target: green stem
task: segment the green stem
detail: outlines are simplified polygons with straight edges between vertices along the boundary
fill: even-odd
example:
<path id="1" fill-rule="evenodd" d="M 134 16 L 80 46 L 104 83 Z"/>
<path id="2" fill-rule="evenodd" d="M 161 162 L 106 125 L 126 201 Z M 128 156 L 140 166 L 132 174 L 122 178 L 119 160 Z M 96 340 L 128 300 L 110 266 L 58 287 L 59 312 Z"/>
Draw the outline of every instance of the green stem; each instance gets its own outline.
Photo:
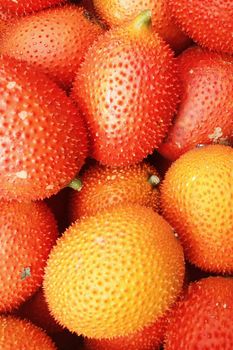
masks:
<path id="1" fill-rule="evenodd" d="M 82 183 L 81 179 L 77 178 L 75 178 L 66 186 L 72 188 L 74 190 L 79 192 L 80 190 L 81 192 L 82 187 Z"/>
<path id="2" fill-rule="evenodd" d="M 148 181 L 150 184 L 151 185 L 154 187 L 157 187 L 155 186 L 159 185 L 160 181 L 160 178 L 156 175 L 151 175 L 148 180 Z"/>

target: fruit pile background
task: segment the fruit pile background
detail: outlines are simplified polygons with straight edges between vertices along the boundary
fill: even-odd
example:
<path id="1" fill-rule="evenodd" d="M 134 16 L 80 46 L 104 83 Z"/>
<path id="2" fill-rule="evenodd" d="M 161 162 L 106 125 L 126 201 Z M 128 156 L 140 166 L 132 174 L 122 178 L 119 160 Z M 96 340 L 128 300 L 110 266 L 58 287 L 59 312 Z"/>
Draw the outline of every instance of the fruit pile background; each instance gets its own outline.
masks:
<path id="1" fill-rule="evenodd" d="M 233 350 L 233 0 L 36 0 L 0 0 L 0 350 Z"/>

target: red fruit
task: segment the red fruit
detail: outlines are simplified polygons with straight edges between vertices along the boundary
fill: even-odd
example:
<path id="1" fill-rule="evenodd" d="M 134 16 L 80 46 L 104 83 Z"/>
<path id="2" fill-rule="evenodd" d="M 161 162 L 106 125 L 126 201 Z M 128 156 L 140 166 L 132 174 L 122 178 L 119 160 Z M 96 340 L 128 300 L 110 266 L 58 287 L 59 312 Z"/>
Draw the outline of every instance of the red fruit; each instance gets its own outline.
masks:
<path id="1" fill-rule="evenodd" d="M 85 116 L 89 128 L 93 158 L 106 165 L 115 166 L 129 165 L 139 162 L 159 146 L 167 131 L 176 108 L 178 100 L 179 85 L 175 60 L 171 51 L 158 35 L 153 34 L 151 27 L 151 11 L 145 11 L 129 24 L 109 31 L 104 35 L 89 49 L 84 62 L 78 72 L 74 83 L 72 96 L 77 101 Z"/>
<path id="2" fill-rule="evenodd" d="M 210 49 L 216 50 L 232 54 L 233 52 L 233 20 L 232 22 L 233 14 L 233 5 L 232 0 L 169 0 L 169 5 L 176 20 L 180 26 L 193 40 Z"/>
<path id="3" fill-rule="evenodd" d="M 10 311 L 20 305 L 36 291 L 42 283 L 43 272 L 47 258 L 52 247 L 55 243 L 58 236 L 58 232 L 56 222 L 51 212 L 44 202 L 21 203 L 0 201 L 0 260 L 0 278 L 1 282 L 0 295 L 0 313 Z"/>
<path id="4" fill-rule="evenodd" d="M 48 333 L 55 333 L 63 331 L 63 329 L 55 320 L 50 313 L 48 307 L 47 303 L 45 299 L 44 294 L 42 289 L 39 289 L 33 296 L 22 305 L 21 306 L 17 312 L 18 315 L 29 320 L 36 325 L 42 328 Z"/>
<path id="5" fill-rule="evenodd" d="M 84 9 L 76 6 L 66 6 L 42 11 L 33 15 L 21 18 L 15 23 L 9 27 L 0 46 L 1 53 L 19 59 L 26 61 L 35 67 L 39 67 L 55 81 L 66 88 L 70 86 L 75 76 L 76 71 L 79 67 L 88 48 L 98 36 L 104 32 L 100 25 L 88 18 Z"/>
<path id="6" fill-rule="evenodd" d="M 151 325 L 146 327 L 139 331 L 128 336 L 124 336 L 111 339 L 91 339 L 85 338 L 85 345 L 87 350 L 159 350 L 164 335 L 165 329 L 165 318 L 161 318 Z"/>
<path id="7" fill-rule="evenodd" d="M 33 13 L 31 12 L 37 11 L 56 5 L 66 2 L 68 1 L 66 0 L 0 0 L 0 7 L 3 11 L 7 12 L 8 11 L 16 13 L 19 15 Z"/>
<path id="8" fill-rule="evenodd" d="M 0 57 L 0 92 L 1 96 L 0 133 L 0 166 L 1 170 L 0 177 L 0 197 L 8 199 L 29 200 L 42 199 L 56 193 L 62 188 L 66 186 L 80 169 L 87 153 L 87 146 L 86 131 L 82 120 L 77 110 L 65 93 L 56 84 L 49 80 L 47 76 L 23 63 L 6 57 Z"/>
<path id="9" fill-rule="evenodd" d="M 187 50 L 178 57 L 179 73 L 182 84 L 182 94 L 181 101 L 178 112 L 169 131 L 167 136 L 158 151 L 165 157 L 171 160 L 175 160 L 182 154 L 198 145 L 216 143 L 231 145 L 233 144 L 233 106 L 232 102 L 233 98 L 233 58 L 229 56 L 216 53 L 209 52 L 198 47 L 194 47 Z"/>
<path id="10" fill-rule="evenodd" d="M 233 346 L 233 278 L 215 277 L 210 277 L 191 284 L 185 293 L 182 299 L 178 302 L 173 311 L 171 319 L 169 319 L 167 331 L 165 338 L 165 350 L 175 350 L 179 349 L 192 350 L 232 350 Z"/>

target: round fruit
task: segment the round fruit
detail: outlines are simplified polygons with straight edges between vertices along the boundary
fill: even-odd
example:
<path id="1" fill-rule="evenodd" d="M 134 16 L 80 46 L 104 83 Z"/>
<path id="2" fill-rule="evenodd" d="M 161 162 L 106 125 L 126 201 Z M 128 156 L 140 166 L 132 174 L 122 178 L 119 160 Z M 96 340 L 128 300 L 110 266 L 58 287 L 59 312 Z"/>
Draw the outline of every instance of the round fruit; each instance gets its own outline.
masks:
<path id="1" fill-rule="evenodd" d="M 200 144 L 220 143 L 224 144 L 233 145 L 233 106 L 232 102 L 233 96 L 233 61 L 232 57 L 215 53 L 209 52 L 198 47 L 194 47 L 187 50 L 178 57 L 178 63 L 179 73 L 182 84 L 182 96 L 178 112 L 169 131 L 164 141 L 158 151 L 165 157 L 171 160 L 175 160 L 182 154 Z"/>
<path id="2" fill-rule="evenodd" d="M 152 209 L 136 205 L 115 207 L 107 212 L 99 213 L 92 217 L 84 218 L 72 225 L 58 241 L 51 253 L 47 264 L 44 281 L 45 296 L 52 314 L 58 322 L 73 332 L 94 338 L 108 338 L 127 335 L 148 326 L 162 316 L 176 299 L 182 288 L 184 273 L 183 251 L 170 226 L 159 214 L 155 213 Z"/>
<path id="3" fill-rule="evenodd" d="M 1 53 L 19 59 L 26 61 L 36 67 L 40 68 L 52 78 L 56 82 L 62 86 L 68 88 L 71 84 L 75 76 L 76 71 L 82 61 L 87 49 L 100 34 L 104 32 L 100 25 L 88 18 L 84 9 L 76 6 L 66 6 L 47 10 L 33 15 L 21 18 L 9 28 L 0 46 Z"/>
<path id="4" fill-rule="evenodd" d="M 47 303 L 45 299 L 44 294 L 42 289 L 39 289 L 32 297 L 23 304 L 21 306 L 17 311 L 17 315 L 21 317 L 29 320 L 34 324 L 40 327 L 46 331 L 47 333 L 51 334 L 63 331 L 63 329 L 55 320 L 50 313 L 48 307 Z"/>
<path id="5" fill-rule="evenodd" d="M 175 23 L 171 17 L 170 10 L 165 0 L 156 0 L 158 1 L 150 0 L 126 0 L 123 2 L 120 0 L 112 0 L 108 1 L 104 0 L 93 0 L 94 6 L 97 13 L 106 23 L 112 27 L 121 25 L 132 20 L 141 12 L 148 9 L 152 11 L 152 18 L 153 30 L 161 35 L 163 39 L 167 42 L 176 50 L 181 50 L 185 48 L 190 43 L 190 39 L 183 33 Z"/>
<path id="6" fill-rule="evenodd" d="M 84 342 L 86 350 L 159 350 L 162 342 L 165 330 L 165 318 L 160 318 L 159 320 L 137 332 L 124 337 L 119 337 L 111 339 L 90 339 L 86 338 Z"/>
<path id="7" fill-rule="evenodd" d="M 193 40 L 210 49 L 231 54 L 233 54 L 233 20 L 232 22 L 233 14 L 233 5 L 232 0 L 179 0 L 169 0 L 168 2 L 176 21 L 180 26 Z"/>
<path id="8" fill-rule="evenodd" d="M 164 180 L 161 186 L 161 201 L 162 211 L 164 216 L 176 231 L 184 248 L 185 255 L 188 260 L 200 268 L 207 271 L 219 273 L 233 273 L 233 237 L 232 233 L 233 229 L 233 208 L 232 204 L 233 192 L 233 148 L 222 145 L 209 145 L 202 148 L 190 150 L 173 163 L 167 172 Z"/>
<path id="9" fill-rule="evenodd" d="M 210 277 L 191 284 L 181 300 L 177 303 L 172 313 L 171 319 L 169 319 L 167 331 L 165 338 L 165 350 L 173 350 L 182 349 L 193 350 L 200 349 L 213 350 L 218 349 L 231 350 L 233 346 L 233 278 L 215 277 Z"/>
<path id="10" fill-rule="evenodd" d="M 69 204 L 69 210 L 71 221 L 74 221 L 83 216 L 89 216 L 101 211 L 106 210 L 110 207 L 122 203 L 133 203 L 142 205 L 153 208 L 157 212 L 159 208 L 159 193 L 158 186 L 160 179 L 157 170 L 152 166 L 144 162 L 132 166 L 117 168 L 108 167 L 97 164 L 89 167 L 83 174 L 81 178 L 82 186 L 80 191 L 72 191 L 72 192 Z"/>
<path id="11" fill-rule="evenodd" d="M 37 11 L 56 5 L 66 2 L 67 0 L 15 0 L 0 0 L 0 9 L 1 7 L 4 12 L 13 12 L 17 14 L 18 15 L 26 15 L 33 12 Z"/>
<path id="12" fill-rule="evenodd" d="M 30 200 L 42 199 L 56 193 L 68 184 L 80 169 L 84 162 L 87 152 L 87 139 L 86 130 L 82 119 L 72 102 L 61 89 L 44 74 L 30 67 L 24 63 L 5 56 L 0 58 L 1 67 L 0 72 L 0 93 L 1 97 L 0 130 L 0 166 L 1 170 L 0 177 L 0 197 L 5 199 Z"/>
<path id="13" fill-rule="evenodd" d="M 92 156 L 103 164 L 113 166 L 121 166 L 134 164 L 141 161 L 161 143 L 167 131 L 178 103 L 179 84 L 176 64 L 172 52 L 157 34 L 153 34 L 151 30 L 151 11 L 145 11 L 129 24 L 110 30 L 99 38 L 90 48 L 83 63 L 78 71 L 73 88 L 72 96 L 78 103 L 86 119 L 89 128 Z"/>
<path id="14" fill-rule="evenodd" d="M 0 312 L 5 312 L 16 308 L 32 295 L 38 289 L 42 282 L 44 268 L 48 255 L 58 236 L 58 232 L 56 222 L 53 215 L 47 205 L 42 202 L 21 203 L 0 201 L 0 210 L 1 214 L 0 219 L 0 276 L 2 287 L 0 290 Z"/>
<path id="15" fill-rule="evenodd" d="M 6 350 L 42 350 L 55 350 L 57 349 L 50 338 L 39 328 L 30 322 L 25 320 L 21 320 L 15 317 L 11 316 L 5 316 L 1 315 L 0 318 L 0 348 Z"/>

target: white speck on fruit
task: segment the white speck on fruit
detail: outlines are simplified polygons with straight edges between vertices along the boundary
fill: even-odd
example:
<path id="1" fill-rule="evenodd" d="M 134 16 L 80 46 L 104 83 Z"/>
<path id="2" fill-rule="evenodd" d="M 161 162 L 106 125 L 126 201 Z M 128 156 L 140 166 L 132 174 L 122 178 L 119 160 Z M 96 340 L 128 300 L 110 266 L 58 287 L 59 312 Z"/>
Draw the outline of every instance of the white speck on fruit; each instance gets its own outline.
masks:
<path id="1" fill-rule="evenodd" d="M 96 243 L 101 245 L 105 244 L 105 241 L 103 237 L 97 237 L 95 240 Z"/>
<path id="2" fill-rule="evenodd" d="M 209 139 L 213 140 L 213 142 L 217 142 L 219 138 L 221 138 L 223 134 L 221 127 L 216 127 L 214 130 L 213 134 L 210 134 L 208 135 Z"/>
<path id="3" fill-rule="evenodd" d="M 27 171 L 21 170 L 23 171 L 20 171 L 16 173 L 16 177 L 22 179 L 27 179 L 28 176 Z"/>
<path id="4" fill-rule="evenodd" d="M 54 187 L 53 184 L 48 185 L 46 186 L 46 190 L 53 190 Z"/>
<path id="5" fill-rule="evenodd" d="M 16 82 L 14 81 L 10 81 L 9 83 L 8 81 L 7 87 L 8 89 L 12 89 L 16 86 Z"/>
<path id="6" fill-rule="evenodd" d="M 223 308 L 226 309 L 227 308 L 227 304 L 223 304 Z"/>
<path id="7" fill-rule="evenodd" d="M 191 74 L 195 73 L 194 72 L 192 68 L 189 72 Z"/>
<path id="8" fill-rule="evenodd" d="M 25 119 L 28 117 L 28 113 L 25 111 L 21 111 L 18 115 L 20 119 L 24 120 Z"/>

